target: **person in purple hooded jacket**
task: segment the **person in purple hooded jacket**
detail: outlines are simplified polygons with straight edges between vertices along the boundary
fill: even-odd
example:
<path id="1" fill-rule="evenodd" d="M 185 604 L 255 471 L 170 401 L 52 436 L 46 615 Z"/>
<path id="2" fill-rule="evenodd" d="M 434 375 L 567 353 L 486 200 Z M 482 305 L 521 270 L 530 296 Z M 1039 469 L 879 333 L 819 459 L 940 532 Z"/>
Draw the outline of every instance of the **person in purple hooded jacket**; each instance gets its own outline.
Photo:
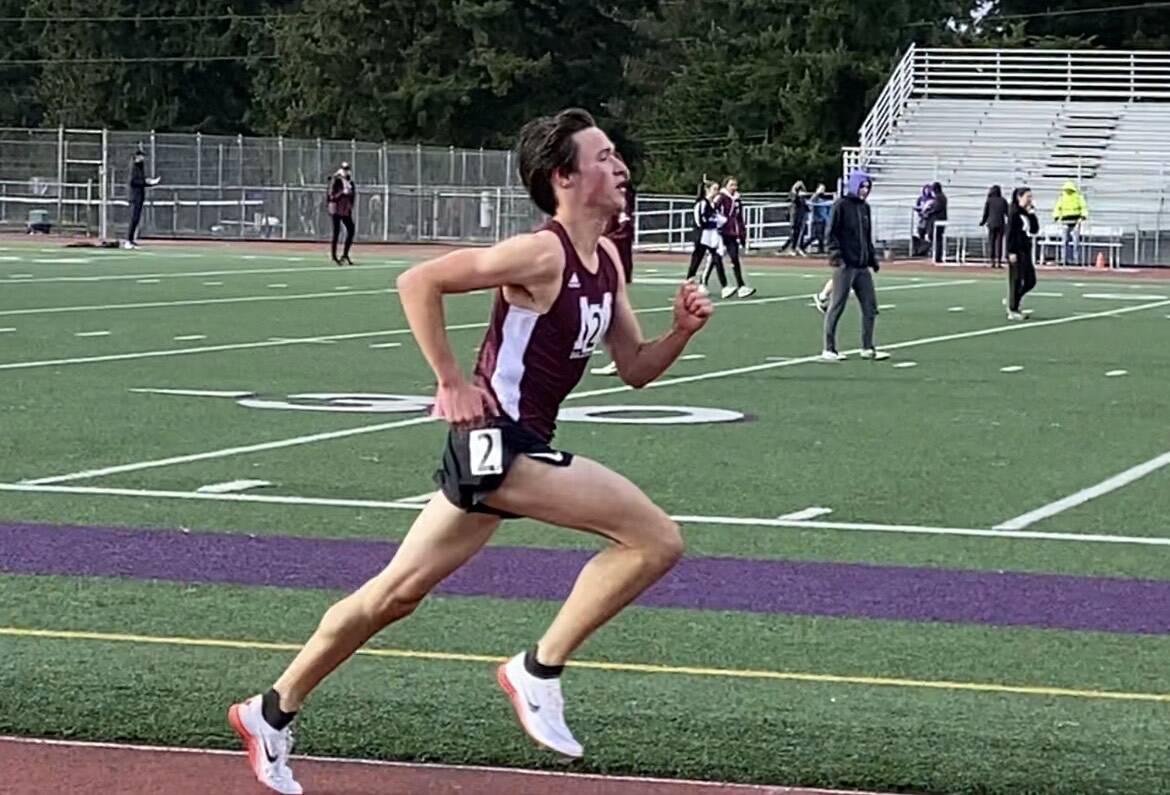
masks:
<path id="1" fill-rule="evenodd" d="M 888 352 L 877 350 L 874 344 L 874 329 L 878 306 L 872 273 L 880 268 L 872 236 L 872 218 L 867 199 L 873 184 L 870 175 L 859 169 L 850 174 L 845 195 L 838 198 L 831 209 L 828 233 L 828 248 L 829 262 L 833 269 L 831 298 L 824 322 L 824 342 L 822 360 L 838 363 L 847 357 L 837 351 L 836 330 L 851 290 L 857 293 L 862 312 L 862 358 L 876 360 L 889 359 Z"/>

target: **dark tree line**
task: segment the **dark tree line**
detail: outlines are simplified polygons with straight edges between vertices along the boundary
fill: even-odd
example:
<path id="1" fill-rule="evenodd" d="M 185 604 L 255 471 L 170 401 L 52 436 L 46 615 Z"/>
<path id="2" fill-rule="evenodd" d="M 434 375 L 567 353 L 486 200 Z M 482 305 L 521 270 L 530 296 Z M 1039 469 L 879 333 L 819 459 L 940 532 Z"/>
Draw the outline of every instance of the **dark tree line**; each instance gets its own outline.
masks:
<path id="1" fill-rule="evenodd" d="M 1060 13 L 1101 7 L 1101 0 L 998 0 L 989 8 L 984 0 L 443 0 L 0 0 L 0 114 L 0 125 L 100 127 L 365 139 L 463 146 L 508 147 L 525 118 L 573 104 L 589 108 L 614 136 L 648 190 L 690 190 L 698 174 L 737 173 L 748 189 L 784 189 L 796 176 L 808 180 L 836 175 L 840 147 L 856 141 L 857 129 L 892 67 L 908 45 L 1108 47 L 1158 49 L 1170 44 L 1170 16 L 1159 10 L 1106 13 Z"/>

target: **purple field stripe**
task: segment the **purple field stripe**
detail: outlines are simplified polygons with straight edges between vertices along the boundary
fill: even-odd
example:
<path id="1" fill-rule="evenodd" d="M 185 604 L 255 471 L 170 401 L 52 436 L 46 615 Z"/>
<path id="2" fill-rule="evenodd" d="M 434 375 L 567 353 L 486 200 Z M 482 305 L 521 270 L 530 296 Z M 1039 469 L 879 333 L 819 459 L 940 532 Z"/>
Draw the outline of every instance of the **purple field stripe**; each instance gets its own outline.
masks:
<path id="1" fill-rule="evenodd" d="M 645 606 L 931 622 L 1017 626 L 1139 634 L 1170 634 L 1170 582 L 1165 581 L 733 558 L 688 558 L 637 602 Z M 245 585 L 351 590 L 381 569 L 398 545 L 385 542 L 40 525 L 0 525 L 0 572 L 44 575 L 107 576 Z M 555 601 L 564 598 L 580 569 L 593 552 L 505 547 L 488 547 L 441 585 L 438 594 Z"/>

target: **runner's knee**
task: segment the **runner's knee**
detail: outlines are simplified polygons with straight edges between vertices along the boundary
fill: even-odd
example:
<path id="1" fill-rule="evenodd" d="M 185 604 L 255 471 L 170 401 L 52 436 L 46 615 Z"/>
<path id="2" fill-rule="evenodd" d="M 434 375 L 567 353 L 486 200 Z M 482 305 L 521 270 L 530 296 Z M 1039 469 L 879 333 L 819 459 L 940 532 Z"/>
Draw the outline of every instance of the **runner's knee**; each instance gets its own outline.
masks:
<path id="1" fill-rule="evenodd" d="M 663 513 L 643 546 L 647 560 L 654 568 L 666 571 L 673 567 L 683 556 L 685 548 L 679 525 Z"/>

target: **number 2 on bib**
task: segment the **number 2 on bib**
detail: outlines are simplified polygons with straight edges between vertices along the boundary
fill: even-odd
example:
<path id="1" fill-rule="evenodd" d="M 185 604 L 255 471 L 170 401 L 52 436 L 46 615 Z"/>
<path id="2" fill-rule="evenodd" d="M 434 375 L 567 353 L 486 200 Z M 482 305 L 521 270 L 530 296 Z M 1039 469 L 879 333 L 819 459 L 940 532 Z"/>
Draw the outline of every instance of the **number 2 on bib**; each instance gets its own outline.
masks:
<path id="1" fill-rule="evenodd" d="M 475 429 L 469 433 L 469 461 L 472 475 L 479 476 L 501 474 L 503 470 L 503 449 L 501 432 L 498 428 Z"/>
<path id="2" fill-rule="evenodd" d="M 570 357 L 574 359 L 589 357 L 593 353 L 599 342 L 604 338 L 611 320 L 612 312 L 612 294 L 606 291 L 600 304 L 590 304 L 585 296 L 579 297 L 580 319 L 580 329 Z"/>

